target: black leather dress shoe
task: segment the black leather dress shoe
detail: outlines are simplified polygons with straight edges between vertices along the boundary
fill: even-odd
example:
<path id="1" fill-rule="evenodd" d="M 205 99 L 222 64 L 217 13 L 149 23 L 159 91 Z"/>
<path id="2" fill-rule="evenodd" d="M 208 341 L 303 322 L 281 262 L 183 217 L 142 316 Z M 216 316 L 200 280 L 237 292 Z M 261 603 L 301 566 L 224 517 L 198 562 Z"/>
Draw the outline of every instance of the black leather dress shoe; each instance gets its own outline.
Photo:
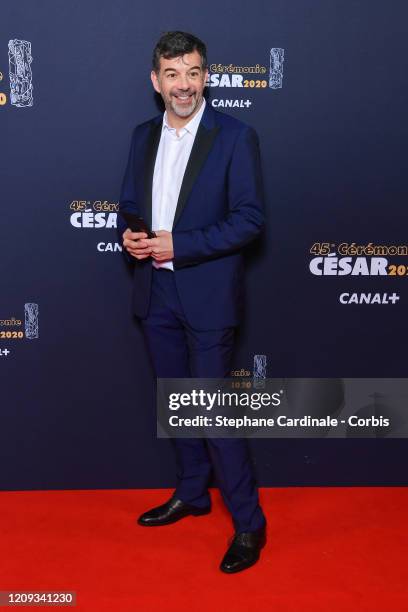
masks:
<path id="1" fill-rule="evenodd" d="M 232 542 L 223 559 L 220 565 L 221 572 L 229 573 L 235 573 L 243 570 L 251 566 L 257 562 L 260 555 L 260 551 L 266 543 L 266 527 L 253 532 L 245 532 L 237 534 L 233 537 Z"/>
<path id="2" fill-rule="evenodd" d="M 201 508 L 185 503 L 177 498 L 173 495 L 169 501 L 142 514 L 138 519 L 138 524 L 144 526 L 159 526 L 173 523 L 189 515 L 196 516 L 207 514 L 211 511 L 211 507 Z"/>

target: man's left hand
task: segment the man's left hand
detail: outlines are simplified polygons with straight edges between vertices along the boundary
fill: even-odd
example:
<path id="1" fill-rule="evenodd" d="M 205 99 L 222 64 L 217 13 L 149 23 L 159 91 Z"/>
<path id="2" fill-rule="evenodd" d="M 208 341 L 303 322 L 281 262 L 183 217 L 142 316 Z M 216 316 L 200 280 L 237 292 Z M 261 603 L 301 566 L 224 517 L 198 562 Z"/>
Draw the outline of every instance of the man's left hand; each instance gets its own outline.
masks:
<path id="1" fill-rule="evenodd" d="M 174 258 L 173 243 L 172 237 L 172 233 L 165 230 L 159 230 L 155 232 L 157 237 L 149 239 L 144 239 L 144 242 L 148 244 L 148 246 L 152 248 L 151 257 L 157 261 L 161 262 L 171 260 Z"/>

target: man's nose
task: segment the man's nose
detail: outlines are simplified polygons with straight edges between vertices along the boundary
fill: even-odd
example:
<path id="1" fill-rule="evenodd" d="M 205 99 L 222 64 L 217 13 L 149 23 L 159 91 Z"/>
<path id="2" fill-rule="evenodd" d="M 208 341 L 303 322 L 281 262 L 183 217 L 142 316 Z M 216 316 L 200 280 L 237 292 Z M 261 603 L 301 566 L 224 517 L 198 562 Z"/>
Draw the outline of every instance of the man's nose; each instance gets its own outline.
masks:
<path id="1" fill-rule="evenodd" d="M 178 84 L 179 88 L 183 90 L 188 90 L 189 88 L 189 81 L 187 75 L 179 75 Z"/>

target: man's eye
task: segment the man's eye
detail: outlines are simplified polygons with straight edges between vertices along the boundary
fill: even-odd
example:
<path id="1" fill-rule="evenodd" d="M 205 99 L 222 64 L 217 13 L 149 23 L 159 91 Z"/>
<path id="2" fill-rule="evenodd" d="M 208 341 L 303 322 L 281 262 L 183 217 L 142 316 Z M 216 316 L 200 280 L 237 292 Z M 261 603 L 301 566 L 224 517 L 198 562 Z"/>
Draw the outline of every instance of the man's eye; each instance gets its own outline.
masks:
<path id="1" fill-rule="evenodd" d="M 195 72 L 190 73 L 190 76 L 193 78 L 197 78 L 199 74 L 197 71 Z"/>
<path id="2" fill-rule="evenodd" d="M 168 77 L 171 78 L 173 78 L 175 75 L 175 73 L 168 73 Z"/>

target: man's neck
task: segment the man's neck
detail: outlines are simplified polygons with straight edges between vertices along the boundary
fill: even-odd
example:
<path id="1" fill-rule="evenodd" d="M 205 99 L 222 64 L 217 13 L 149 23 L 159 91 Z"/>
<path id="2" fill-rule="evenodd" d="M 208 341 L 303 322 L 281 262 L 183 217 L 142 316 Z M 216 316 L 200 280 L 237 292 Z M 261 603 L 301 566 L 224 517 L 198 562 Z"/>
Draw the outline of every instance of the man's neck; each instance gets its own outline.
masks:
<path id="1" fill-rule="evenodd" d="M 195 115 L 200 111 L 204 102 L 204 98 L 201 99 L 201 104 L 196 108 L 192 114 L 186 117 L 180 117 L 174 113 L 172 109 L 166 109 L 167 115 L 167 121 L 170 127 L 175 128 L 177 132 L 192 120 Z"/>

